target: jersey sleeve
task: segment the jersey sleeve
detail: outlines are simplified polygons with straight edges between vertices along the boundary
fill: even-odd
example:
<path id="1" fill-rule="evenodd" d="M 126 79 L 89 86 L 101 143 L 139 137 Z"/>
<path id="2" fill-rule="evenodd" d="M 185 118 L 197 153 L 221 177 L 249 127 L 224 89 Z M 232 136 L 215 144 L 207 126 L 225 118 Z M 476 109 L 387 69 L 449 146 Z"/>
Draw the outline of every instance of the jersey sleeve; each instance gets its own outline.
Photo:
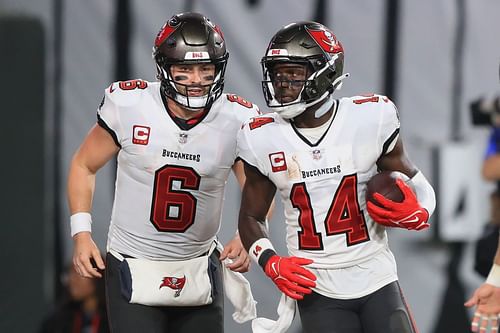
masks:
<path id="1" fill-rule="evenodd" d="M 98 125 L 105 129 L 105 130 L 109 132 L 118 147 L 121 147 L 121 140 L 123 136 L 120 129 L 121 129 L 119 115 L 119 109 L 114 98 L 110 94 L 114 91 L 112 90 L 114 83 L 108 88 L 106 89 L 102 100 L 97 110 L 97 121 Z"/>
<path id="2" fill-rule="evenodd" d="M 252 137 L 249 128 L 249 122 L 252 120 L 248 120 L 242 127 L 238 133 L 237 140 L 237 151 L 238 157 L 246 163 L 254 167 L 259 170 L 259 172 L 268 177 L 268 173 L 256 154 L 254 147 L 252 143 Z"/>
<path id="3" fill-rule="evenodd" d="M 381 107 L 381 112 L 379 134 L 379 147 L 381 147 L 381 156 L 390 153 L 393 149 L 399 137 L 400 127 L 400 123 L 398 111 L 394 103 L 384 96 L 382 101 L 378 103 Z"/>
<path id="4" fill-rule="evenodd" d="M 227 99 L 233 107 L 233 110 L 235 115 L 242 124 L 251 118 L 261 115 L 261 113 L 258 106 L 237 95 L 233 94 L 227 94 L 226 97 Z"/>

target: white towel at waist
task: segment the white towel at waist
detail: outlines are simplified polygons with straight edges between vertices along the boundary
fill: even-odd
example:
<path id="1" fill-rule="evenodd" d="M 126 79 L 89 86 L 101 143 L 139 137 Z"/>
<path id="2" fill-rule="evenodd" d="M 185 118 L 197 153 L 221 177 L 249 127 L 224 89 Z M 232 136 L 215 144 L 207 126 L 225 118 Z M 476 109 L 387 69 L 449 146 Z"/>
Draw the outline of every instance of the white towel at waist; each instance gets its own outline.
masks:
<path id="1" fill-rule="evenodd" d="M 225 267 L 233 261 L 227 257 L 222 263 L 223 283 L 226 297 L 228 298 L 235 308 L 235 312 L 231 315 L 235 321 L 239 323 L 243 323 L 249 320 L 256 318 L 256 302 L 253 297 L 249 282 L 246 279 L 241 273 L 233 271 Z M 221 243 L 217 241 L 217 248 L 221 253 L 224 247 Z"/>
<path id="2" fill-rule="evenodd" d="M 252 333 L 281 333 L 285 332 L 290 326 L 292 322 L 295 315 L 296 309 L 296 301 L 289 297 L 284 294 L 282 294 L 278 307 L 277 312 L 279 317 L 276 321 L 269 319 L 260 317 L 253 320 L 252 323 Z"/>

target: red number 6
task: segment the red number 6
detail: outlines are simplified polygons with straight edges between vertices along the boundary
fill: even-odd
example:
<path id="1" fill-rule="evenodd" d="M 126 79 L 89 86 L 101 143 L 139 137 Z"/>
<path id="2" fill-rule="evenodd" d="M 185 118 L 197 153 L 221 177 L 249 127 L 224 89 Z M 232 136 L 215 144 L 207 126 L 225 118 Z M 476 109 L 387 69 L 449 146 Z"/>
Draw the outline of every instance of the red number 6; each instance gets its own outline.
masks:
<path id="1" fill-rule="evenodd" d="M 165 232 L 176 232 L 180 233 L 184 232 L 193 224 L 195 219 L 197 199 L 188 191 L 184 191 L 184 189 L 191 190 L 199 190 L 201 176 L 195 170 L 189 167 L 166 165 L 156 171 L 155 174 L 153 194 L 150 220 L 158 231 Z M 173 188 L 174 182 L 177 182 L 179 190 Z"/>

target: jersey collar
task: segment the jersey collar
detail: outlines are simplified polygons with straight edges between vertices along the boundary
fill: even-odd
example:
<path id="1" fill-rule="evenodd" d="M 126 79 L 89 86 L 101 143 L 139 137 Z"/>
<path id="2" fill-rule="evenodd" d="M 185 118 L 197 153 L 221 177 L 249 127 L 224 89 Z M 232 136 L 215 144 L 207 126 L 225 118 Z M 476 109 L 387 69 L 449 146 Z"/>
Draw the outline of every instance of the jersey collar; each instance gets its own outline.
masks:
<path id="1" fill-rule="evenodd" d="M 307 138 L 300 133 L 292 121 L 289 122 L 291 127 L 295 133 L 303 142 L 312 147 L 315 147 L 319 145 L 326 136 L 335 120 L 339 106 L 340 102 L 337 100 L 335 104 L 335 108 L 333 111 L 333 118 L 327 128 L 323 134 L 318 140 L 318 141 L 314 143 L 310 142 Z"/>

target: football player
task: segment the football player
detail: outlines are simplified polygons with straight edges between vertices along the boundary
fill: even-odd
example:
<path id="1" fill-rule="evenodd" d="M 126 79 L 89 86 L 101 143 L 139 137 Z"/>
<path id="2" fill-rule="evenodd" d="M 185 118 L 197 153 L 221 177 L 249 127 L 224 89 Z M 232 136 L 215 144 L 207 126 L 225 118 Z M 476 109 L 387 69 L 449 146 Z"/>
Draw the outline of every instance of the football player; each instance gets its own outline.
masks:
<path id="1" fill-rule="evenodd" d="M 387 97 L 373 94 L 337 99 L 332 95 L 348 74 L 343 74 L 344 56 L 343 47 L 330 29 L 316 22 L 300 22 L 286 25 L 274 35 L 261 62 L 263 71 L 262 86 L 267 105 L 276 112 L 251 119 L 238 134 L 239 155 L 244 160 L 247 179 L 243 190 L 239 221 L 240 238 L 252 257 L 283 293 L 297 302 L 304 331 L 312 333 L 413 333 L 417 331 L 399 285 L 395 259 L 388 246 L 386 226 L 417 230 L 426 229 L 435 207 L 435 197 L 433 189 L 424 176 L 407 157 L 400 135 L 400 124 L 396 107 Z M 398 185 L 404 195 L 404 202 L 397 203 L 375 194 L 377 204 L 366 203 L 364 193 L 367 181 L 380 170 L 397 170 L 411 178 L 407 183 L 398 180 Z M 277 189 L 281 195 L 286 221 L 288 256 L 277 254 L 261 224 Z"/>
<path id="2" fill-rule="evenodd" d="M 490 327 L 492 332 L 498 332 L 500 315 L 500 238 L 499 236 L 497 248 L 490 271 L 485 282 L 475 290 L 471 298 L 464 305 L 468 307 L 475 307 L 475 311 L 471 325 L 472 332 L 486 332 Z M 498 182 L 500 178 L 500 128 L 494 127 L 491 132 L 485 158 L 482 167 L 482 175 L 485 180 Z M 498 207 L 496 204 L 496 200 L 492 200 L 492 217 L 497 214 Z M 492 199 L 497 197 L 497 192 L 492 193 Z"/>
<path id="3" fill-rule="evenodd" d="M 153 55 L 157 69 L 159 82 L 148 82 L 140 79 L 113 83 L 105 90 L 105 95 L 97 112 L 97 124 L 92 128 L 71 161 L 68 184 L 68 196 L 71 213 L 71 231 L 74 242 L 73 264 L 81 277 L 100 278 L 105 265 L 91 236 L 91 208 L 96 172 L 112 158 L 117 155 L 117 171 L 114 201 L 108 237 L 105 277 L 111 331 L 118 332 L 196 332 L 202 326 L 204 332 L 223 332 L 223 291 L 221 277 L 221 260 L 233 259 L 227 267 L 236 272 L 248 271 L 250 260 L 238 236 L 229 242 L 221 253 L 213 250 L 214 240 L 219 229 L 225 184 L 231 169 L 243 180 L 243 166 L 237 161 L 236 136 L 244 121 L 259 114 L 258 107 L 236 95 L 223 93 L 225 68 L 229 57 L 222 31 L 207 18 L 197 13 L 181 13 L 168 20 L 155 38 Z M 207 256 L 203 264 L 208 266 L 200 277 L 209 286 L 199 286 L 182 271 L 189 264 L 194 275 L 200 274 L 196 258 Z M 175 304 L 189 294 L 196 300 L 184 300 L 180 306 L 147 306 L 161 304 L 167 298 Z M 172 267 L 180 263 L 180 271 L 166 274 L 163 269 Z M 197 294 L 202 287 L 209 293 L 202 296 Z M 152 268 L 162 266 L 159 273 Z M 134 275 L 135 264 L 139 268 Z"/>

